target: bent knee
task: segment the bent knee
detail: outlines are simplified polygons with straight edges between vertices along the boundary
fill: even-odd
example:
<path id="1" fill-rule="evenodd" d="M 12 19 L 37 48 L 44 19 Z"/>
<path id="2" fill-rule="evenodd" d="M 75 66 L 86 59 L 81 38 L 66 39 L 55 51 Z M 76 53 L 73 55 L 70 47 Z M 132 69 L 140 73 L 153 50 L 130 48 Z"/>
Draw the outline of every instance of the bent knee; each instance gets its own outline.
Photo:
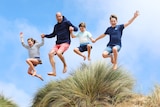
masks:
<path id="1" fill-rule="evenodd" d="M 30 59 L 26 59 L 26 62 L 29 63 L 31 62 Z"/>
<path id="2" fill-rule="evenodd" d="M 105 58 L 109 57 L 108 52 L 103 52 L 102 55 L 103 58 Z"/>
<path id="3" fill-rule="evenodd" d="M 54 55 L 54 53 L 53 52 L 49 52 L 48 55 L 49 57 L 53 57 Z"/>
<path id="4" fill-rule="evenodd" d="M 106 54 L 102 54 L 102 57 L 105 58 L 108 56 Z"/>
<path id="5" fill-rule="evenodd" d="M 87 48 L 91 48 L 93 47 L 89 44 L 88 43 Z"/>
<path id="6" fill-rule="evenodd" d="M 56 53 L 58 56 L 63 54 L 62 53 L 61 51 L 57 51 L 57 53 Z"/>
<path id="7" fill-rule="evenodd" d="M 80 50 L 78 48 L 73 48 L 75 49 L 72 51 L 76 52 Z"/>
<path id="8" fill-rule="evenodd" d="M 32 73 L 30 72 L 27 73 L 30 75 L 32 75 Z"/>

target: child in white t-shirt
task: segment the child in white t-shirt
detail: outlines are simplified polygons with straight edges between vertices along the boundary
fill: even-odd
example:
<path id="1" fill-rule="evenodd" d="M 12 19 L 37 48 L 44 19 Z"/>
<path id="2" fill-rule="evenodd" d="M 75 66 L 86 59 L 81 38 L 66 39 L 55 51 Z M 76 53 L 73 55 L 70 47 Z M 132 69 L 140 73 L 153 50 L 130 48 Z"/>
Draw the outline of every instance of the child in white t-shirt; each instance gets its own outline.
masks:
<path id="1" fill-rule="evenodd" d="M 95 40 L 92 38 L 92 34 L 90 32 L 86 31 L 86 24 L 83 22 L 79 24 L 80 32 L 78 32 L 75 36 L 72 31 L 73 30 L 69 30 L 71 31 L 71 37 L 74 38 L 78 37 L 80 42 L 80 46 L 74 49 L 74 52 L 79 55 L 83 57 L 84 59 L 85 60 L 86 60 L 86 56 L 81 53 L 87 51 L 88 51 L 88 60 L 90 61 L 91 60 L 90 55 L 92 47 L 90 43 L 89 44 L 89 40 L 93 42 Z"/>

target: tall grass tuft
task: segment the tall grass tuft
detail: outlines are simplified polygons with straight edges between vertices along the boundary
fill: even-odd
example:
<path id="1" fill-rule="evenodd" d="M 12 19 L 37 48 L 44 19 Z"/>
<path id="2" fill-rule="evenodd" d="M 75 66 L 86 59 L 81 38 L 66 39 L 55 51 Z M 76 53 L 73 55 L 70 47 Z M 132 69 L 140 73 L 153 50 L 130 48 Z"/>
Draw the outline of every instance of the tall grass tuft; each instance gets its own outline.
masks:
<path id="1" fill-rule="evenodd" d="M 58 81 L 53 81 L 48 84 L 44 87 L 39 90 L 35 96 L 34 100 L 33 101 L 33 107 L 105 107 L 111 105 L 113 105 L 121 101 L 125 98 L 131 94 L 134 84 L 134 80 L 131 75 L 127 71 L 122 68 L 118 68 L 117 70 L 112 70 L 112 67 L 104 62 L 98 62 L 94 63 L 86 64 L 82 63 L 80 67 L 73 71 L 71 75 L 66 79 Z"/>
<path id="2" fill-rule="evenodd" d="M 13 102 L 13 101 L 8 98 L 7 99 L 4 95 L 0 94 L 0 107 L 18 107 L 18 105 Z"/>
<path id="3" fill-rule="evenodd" d="M 154 89 L 152 93 L 148 98 L 148 101 L 146 107 L 160 107 L 160 85 L 155 85 Z"/>

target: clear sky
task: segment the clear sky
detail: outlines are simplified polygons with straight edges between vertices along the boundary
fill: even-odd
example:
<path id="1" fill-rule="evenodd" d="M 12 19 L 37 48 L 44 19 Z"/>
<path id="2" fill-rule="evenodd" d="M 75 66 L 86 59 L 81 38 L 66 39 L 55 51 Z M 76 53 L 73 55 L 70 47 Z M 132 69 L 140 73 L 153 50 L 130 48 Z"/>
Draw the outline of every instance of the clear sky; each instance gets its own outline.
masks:
<path id="1" fill-rule="evenodd" d="M 45 85 L 48 81 L 53 80 L 58 80 L 67 77 L 71 71 L 84 62 L 82 58 L 74 53 L 72 49 L 79 45 L 79 41 L 77 39 L 73 39 L 70 47 L 64 55 L 68 64 L 68 72 L 65 74 L 62 73 L 62 64 L 59 58 L 55 57 L 57 73 L 57 77 L 48 77 L 47 72 L 51 71 L 51 67 L 48 58 L 48 53 L 54 44 L 55 42 L 55 38 L 49 39 L 45 39 L 45 43 L 43 47 L 41 47 L 41 57 L 43 64 L 36 67 L 38 73 L 42 75 L 45 81 L 43 82 L 38 79 L 28 75 L 27 70 L 28 66 L 25 61 L 28 57 L 28 53 L 26 49 L 22 47 L 19 36 L 19 32 L 24 32 L 24 38 L 26 44 L 27 38 L 32 37 L 41 42 L 40 34 L 43 33 L 48 34 L 52 32 L 54 24 L 56 24 L 55 14 L 59 11 L 70 20 L 73 24 L 77 26 L 81 21 L 86 22 L 87 26 L 87 30 L 91 32 L 94 38 L 105 32 L 106 28 L 110 26 L 109 19 L 110 14 L 116 14 L 118 17 L 118 24 L 122 24 L 127 22 L 133 15 L 136 10 L 140 10 L 140 15 L 131 25 L 124 29 L 122 39 L 122 48 L 119 53 L 118 62 L 120 66 L 122 66 L 130 72 L 134 77 L 136 81 L 135 92 L 146 94 L 149 94 L 153 88 L 154 85 L 160 82 L 160 49 L 159 51 L 160 42 L 159 38 L 160 34 L 159 29 L 160 29 L 159 25 L 160 13 L 159 15 L 160 5 L 159 7 L 160 1 L 158 0 L 118 0 L 80 0 L 0 0 L 0 33 L 1 37 L 0 42 L 0 87 L 0 93 L 2 93 L 16 102 L 21 107 L 29 107 L 29 106 L 36 91 L 41 87 Z M 93 47 L 91 55 L 91 62 L 94 62 L 98 60 L 102 60 L 110 63 L 108 59 L 103 59 L 101 55 L 108 41 L 109 36 L 106 36 L 105 38 L 98 41 L 94 44 L 92 44 Z M 89 63 L 86 60 L 85 63 Z"/>

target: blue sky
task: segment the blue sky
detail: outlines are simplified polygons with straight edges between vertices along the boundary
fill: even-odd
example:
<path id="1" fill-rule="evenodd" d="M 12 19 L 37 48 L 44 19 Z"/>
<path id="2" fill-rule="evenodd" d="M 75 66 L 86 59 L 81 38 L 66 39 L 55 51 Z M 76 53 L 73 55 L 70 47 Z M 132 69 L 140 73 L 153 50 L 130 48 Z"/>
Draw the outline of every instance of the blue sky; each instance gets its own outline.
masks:
<path id="1" fill-rule="evenodd" d="M 55 13 L 59 11 L 71 21 L 74 25 L 78 26 L 79 23 L 83 21 L 87 23 L 87 30 L 91 32 L 94 38 L 105 32 L 106 28 L 110 26 L 109 22 L 109 18 L 110 14 L 116 14 L 118 17 L 118 23 L 121 24 L 126 23 L 133 15 L 136 10 L 140 10 L 140 15 L 131 25 L 124 29 L 122 39 L 122 44 L 123 46 L 119 54 L 118 63 L 130 72 L 131 72 L 136 80 L 136 86 L 135 91 L 141 93 L 145 94 L 149 94 L 153 88 L 154 84 L 159 84 L 160 80 L 160 69 L 159 71 L 160 63 L 160 52 L 159 48 L 160 44 L 159 36 L 160 36 L 159 28 L 159 24 L 160 14 L 157 13 L 160 9 L 159 5 L 160 1 L 158 0 L 123 0 L 119 1 L 115 0 L 103 0 L 99 1 L 95 0 L 46 0 L 48 1 L 40 0 L 0 0 L 0 33 L 1 37 L 0 42 L 0 57 L 1 61 L 0 66 L 1 70 L 0 75 L 0 93 L 2 93 L 16 102 L 21 107 L 28 107 L 31 103 L 33 97 L 37 89 L 45 85 L 48 81 L 53 80 L 58 80 L 67 77 L 70 71 L 74 69 L 81 64 L 84 60 L 73 52 L 73 48 L 77 47 L 79 44 L 77 39 L 73 39 L 70 47 L 64 55 L 68 64 L 68 71 L 66 74 L 62 74 L 62 64 L 60 60 L 55 56 L 57 71 L 57 77 L 51 77 L 47 76 L 47 72 L 51 71 L 51 67 L 48 58 L 48 53 L 54 44 L 55 38 L 49 39 L 45 39 L 45 45 L 41 49 L 41 59 L 43 60 L 43 64 L 36 67 L 38 73 L 42 75 L 45 81 L 43 82 L 36 78 L 31 77 L 27 73 L 27 69 L 28 65 L 24 62 L 28 56 L 27 50 L 21 46 L 19 36 L 19 32 L 24 32 L 25 43 L 27 38 L 32 37 L 41 42 L 40 34 L 43 33 L 47 34 L 52 32 L 54 24 L 56 24 Z M 109 63 L 109 59 L 103 59 L 101 55 L 105 47 L 108 42 L 108 35 L 104 38 L 91 45 L 93 45 L 92 53 L 91 54 L 92 62 L 99 60 L 105 61 Z M 88 63 L 87 61 L 84 62 Z"/>

